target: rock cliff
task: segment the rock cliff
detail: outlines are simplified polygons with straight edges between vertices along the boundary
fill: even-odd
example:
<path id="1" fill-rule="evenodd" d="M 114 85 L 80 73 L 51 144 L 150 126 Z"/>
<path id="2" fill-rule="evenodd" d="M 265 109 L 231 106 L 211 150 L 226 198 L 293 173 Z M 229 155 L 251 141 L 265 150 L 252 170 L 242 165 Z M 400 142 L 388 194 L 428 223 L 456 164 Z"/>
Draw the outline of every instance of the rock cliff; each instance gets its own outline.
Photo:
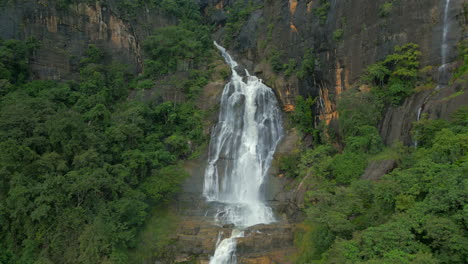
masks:
<path id="1" fill-rule="evenodd" d="M 264 78 L 266 82 L 274 88 L 286 110 L 291 109 L 297 95 L 319 97 L 316 106 L 317 121 L 322 120 L 328 123 L 337 118 L 336 101 L 342 92 L 355 86 L 366 67 L 382 59 L 393 51 L 394 46 L 412 42 L 418 44 L 422 52 L 421 67 L 433 66 L 434 81 L 437 82 L 437 69 L 441 62 L 442 33 L 445 2 L 440 0 L 416 1 L 387 1 L 383 0 L 371 1 L 348 0 L 342 1 L 324 1 L 298 0 L 280 1 L 276 0 L 264 1 L 257 0 L 253 3 L 261 7 L 252 12 L 230 45 L 244 65 Z M 385 142 L 389 144 L 396 140 L 410 144 L 409 133 L 412 122 L 416 121 L 418 109 L 424 103 L 428 106 L 437 105 L 441 99 L 460 91 L 460 84 L 441 92 L 445 95 L 427 97 L 430 92 L 420 92 L 408 98 L 401 108 L 395 109 L 389 108 L 380 126 Z M 288 58 L 300 63 L 308 49 L 313 49 L 317 61 L 314 73 L 300 79 L 293 75 L 289 77 L 274 71 L 267 59 L 273 50 L 278 51 L 281 56 L 281 63 L 288 63 Z M 449 61 L 453 61 L 457 58 L 456 46 L 459 41 L 466 37 L 466 12 L 463 0 L 455 0 L 450 3 L 448 14 L 450 29 L 448 33 Z M 215 37 L 222 41 L 225 37 L 226 13 L 235 1 L 229 0 L 206 1 L 202 4 L 206 14 L 211 14 L 211 22 L 219 24 Z M 431 111 L 433 117 L 447 118 L 451 112 L 467 100 L 466 93 L 451 101 L 451 107 L 440 107 L 436 110 L 425 106 L 424 111 Z M 316 12 L 324 7 L 321 1 L 331 3 L 323 16 Z"/>
<path id="2" fill-rule="evenodd" d="M 354 0 L 330 0 L 328 9 L 323 11 L 323 1 L 313 0 L 253 0 L 253 9 L 230 41 L 226 41 L 229 12 L 236 0 L 198 0 L 208 22 L 215 26 L 214 38 L 226 45 L 240 63 L 263 79 L 274 89 L 286 112 L 294 109 L 295 99 L 298 95 L 318 97 L 315 110 L 318 121 L 324 121 L 328 124 L 338 117 L 336 102 L 342 92 L 355 86 L 367 66 L 380 60 L 393 51 L 394 46 L 412 42 L 420 46 L 422 54 L 422 67 L 431 66 L 433 79 L 437 81 L 437 69 L 441 61 L 442 10 L 445 2 L 441 0 L 411 0 L 399 1 L 377 0 L 370 1 Z M 36 78 L 62 80 L 77 78 L 77 72 L 80 59 L 90 43 L 99 45 L 115 60 L 128 65 L 135 74 L 141 72 L 143 67 L 142 41 L 156 28 L 178 23 L 175 18 L 153 9 L 142 7 L 134 11 L 139 15 L 132 17 L 120 11 L 116 1 L 100 1 L 62 6 L 51 0 L 37 1 L 18 1 L 7 4 L 0 9 L 0 37 L 25 39 L 33 36 L 44 44 L 36 53 L 31 66 Z M 204 159 L 186 165 L 193 176 L 184 187 L 185 191 L 174 205 L 175 209 L 181 216 L 180 227 L 174 236 L 177 255 L 172 261 L 182 263 L 196 259 L 205 264 L 214 250 L 218 235 L 225 236 L 230 234 L 232 227 L 214 225 L 204 214 L 211 209 L 200 198 Z M 297 206 L 297 196 L 303 195 L 300 188 L 286 192 L 279 188 L 270 196 L 282 219 L 278 224 L 254 226 L 248 229 L 247 235 L 238 241 L 238 252 L 241 263 L 288 263 L 284 256 L 293 252 L 293 223 L 301 217 L 295 217 L 290 208 Z M 430 87 L 411 96 L 399 107 L 388 108 L 380 124 L 380 132 L 386 144 L 399 140 L 411 145 L 410 129 L 419 114 L 426 114 L 432 118 L 448 118 L 451 112 L 468 102 L 468 94 L 464 92 L 468 80 L 464 80 L 437 91 Z M 448 39 L 450 62 L 455 62 L 457 55 L 455 46 L 461 39 L 466 38 L 467 11 L 463 0 L 452 0 L 449 11 L 450 27 Z M 281 64 L 286 64 L 291 59 L 300 64 L 311 49 L 316 59 L 315 69 L 301 79 L 295 75 L 287 76 L 282 72 L 275 71 L 269 60 L 273 51 L 277 53 Z M 205 87 L 203 96 L 210 106 L 216 102 L 223 84 L 220 80 Z M 281 187 L 286 184 L 276 179 Z M 293 145 L 296 139 L 286 142 Z M 368 178 L 376 177 L 369 174 Z"/>
<path id="3" fill-rule="evenodd" d="M 316 111 L 317 121 L 324 120 L 328 123 L 337 118 L 336 101 L 341 92 L 354 86 L 367 66 L 383 58 L 393 51 L 394 46 L 412 42 L 420 46 L 422 54 L 422 67 L 433 66 L 433 74 L 436 81 L 436 70 L 441 61 L 441 42 L 444 0 L 414 1 L 366 1 L 352 0 L 340 1 L 332 0 L 324 15 L 316 11 L 322 8 L 321 1 L 301 0 L 278 1 L 253 0 L 253 4 L 258 7 L 250 13 L 230 43 L 225 43 L 243 65 L 263 78 L 274 89 L 286 111 L 293 110 L 297 95 L 317 97 Z M 54 0 L 18 2 L 5 4 L 0 11 L 0 38 L 25 38 L 34 37 L 43 43 L 41 49 L 37 51 L 32 62 L 32 69 L 37 79 L 75 79 L 80 58 L 90 44 L 97 44 L 109 54 L 112 59 L 126 64 L 134 73 L 141 72 L 143 65 L 141 46 L 143 40 L 157 28 L 177 23 L 175 18 L 160 11 L 143 6 L 131 11 L 118 5 L 119 1 L 99 1 L 61 6 Z M 444 96 L 427 97 L 428 91 L 412 95 L 399 109 L 389 109 L 381 125 L 381 133 L 388 145 L 396 139 L 409 144 L 409 130 L 416 119 L 418 110 L 424 102 L 423 112 L 432 111 L 433 117 L 448 117 L 451 111 L 466 100 L 466 93 L 459 96 L 448 106 L 433 110 L 428 106 L 437 105 L 436 101 L 447 97 L 448 92 L 444 91 Z M 275 72 L 268 60 L 272 50 L 279 52 L 281 63 L 287 63 L 289 58 L 301 63 L 307 50 L 312 50 L 316 58 L 315 71 L 300 79 L 293 75 L 288 77 L 281 73 Z M 449 61 L 455 61 L 457 54 L 455 45 L 466 36 L 466 6 L 463 0 L 452 0 L 449 9 L 450 30 L 448 37 Z M 229 10 L 236 1 L 232 0 L 198 0 L 199 4 L 209 23 L 216 25 L 215 39 L 223 41 L 227 35 L 226 26 Z M 455 93 L 460 91 L 460 84 L 447 90 Z"/>
<path id="4" fill-rule="evenodd" d="M 143 40 L 157 28 L 176 23 L 176 19 L 157 10 L 141 7 L 134 11 L 139 16 L 129 17 L 130 10 L 120 11 L 116 1 L 90 1 L 88 5 L 83 2 L 67 4 L 62 6 L 53 0 L 43 1 L 16 1 L 4 4 L 0 9 L 0 38 L 7 39 L 11 38 L 24 39 L 33 37 L 42 43 L 41 48 L 36 52 L 31 65 L 35 77 L 39 79 L 50 79 L 59 80 L 76 78 L 77 74 L 79 61 L 90 44 L 96 44 L 107 53 L 111 59 L 127 65 L 132 72 L 141 72 L 143 66 L 141 46 Z"/>

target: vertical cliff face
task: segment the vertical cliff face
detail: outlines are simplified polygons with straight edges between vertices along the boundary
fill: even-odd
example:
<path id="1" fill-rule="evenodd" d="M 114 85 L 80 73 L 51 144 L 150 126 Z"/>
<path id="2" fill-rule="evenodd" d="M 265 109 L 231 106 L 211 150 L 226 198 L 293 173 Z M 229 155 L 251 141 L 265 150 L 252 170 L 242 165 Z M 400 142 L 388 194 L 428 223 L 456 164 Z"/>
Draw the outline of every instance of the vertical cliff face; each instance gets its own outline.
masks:
<path id="1" fill-rule="evenodd" d="M 236 36 L 235 41 L 231 46 L 243 64 L 264 78 L 275 90 L 286 110 L 293 109 L 295 96 L 301 95 L 317 97 L 316 112 L 319 120 L 323 120 L 328 124 L 339 115 L 336 111 L 336 101 L 340 93 L 356 85 L 359 77 L 368 66 L 382 59 L 393 51 L 394 46 L 412 42 L 418 44 L 422 53 L 421 67 L 432 65 L 434 70 L 432 73 L 436 82 L 437 69 L 441 62 L 442 33 L 445 2 L 440 0 L 416 1 L 361 1 L 357 0 L 335 1 L 279 1 L 271 1 L 253 1 L 254 5 L 262 6 L 251 13 Z M 388 144 L 397 139 L 408 142 L 409 138 L 403 135 L 408 134 L 412 122 L 416 120 L 416 112 L 427 96 L 417 94 L 407 99 L 401 110 L 390 109 L 381 126 L 382 134 Z M 281 72 L 275 72 L 268 60 L 273 49 L 279 52 L 282 62 L 286 64 L 291 58 L 300 64 L 308 49 L 312 49 L 317 59 L 314 73 L 300 79 L 293 75 L 287 77 Z M 448 61 L 454 61 L 457 57 L 455 46 L 463 38 L 466 23 L 463 8 L 463 0 L 452 0 L 448 10 L 448 18 L 451 25 L 447 38 L 448 46 L 452 47 L 448 55 Z M 207 14 L 217 14 L 211 16 L 213 22 L 218 23 L 219 28 L 215 36 L 221 40 L 228 34 L 223 26 L 227 23 L 220 14 L 226 12 L 235 0 L 207 1 L 205 8 Z M 438 117 L 448 117 L 450 109 L 439 110 Z M 329 8 L 324 8 L 324 2 L 330 3 Z M 394 123 L 388 119 L 398 120 L 403 123 Z M 451 91 L 456 93 L 458 88 L 451 87 Z M 426 100 L 438 100 L 436 96 Z"/>
<path id="2" fill-rule="evenodd" d="M 323 120 L 327 123 L 337 118 L 336 101 L 341 92 L 352 87 L 367 66 L 383 58 L 393 50 L 394 46 L 412 42 L 419 45 L 422 53 L 422 66 L 434 65 L 434 77 L 441 58 L 444 0 L 414 1 L 361 1 L 357 0 L 331 1 L 292 0 L 286 1 L 273 0 L 267 1 L 257 0 L 251 1 L 255 7 L 241 24 L 238 32 L 226 31 L 226 24 L 230 9 L 237 2 L 233 0 L 199 0 L 200 7 L 204 10 L 208 21 L 216 25 L 215 39 L 222 40 L 228 35 L 235 36 L 228 47 L 242 64 L 263 78 L 275 91 L 286 111 L 293 111 L 296 95 L 318 97 L 316 112 L 319 120 Z M 143 68 L 141 46 L 142 40 L 158 27 L 177 23 L 176 19 L 160 11 L 143 6 L 134 11 L 135 16 L 129 17 L 128 10 L 121 12 L 117 1 L 95 2 L 58 6 L 56 1 L 16 1 L 1 8 L 0 13 L 0 38 L 23 38 L 34 37 L 44 43 L 32 62 L 32 69 L 38 79 L 71 79 L 75 77 L 80 58 L 90 44 L 97 44 L 111 55 L 112 59 L 128 65 L 133 72 L 139 72 Z M 466 22 L 462 0 L 451 0 L 448 12 L 448 18 L 451 25 L 447 38 L 449 47 L 448 61 L 454 61 L 456 55 L 455 44 L 464 37 Z M 300 64 L 308 50 L 312 50 L 316 59 L 315 71 L 300 79 L 294 74 L 288 77 L 282 72 L 275 72 L 269 61 L 273 50 L 278 52 L 281 63 L 287 64 L 290 58 Z M 407 133 L 407 130 L 386 132 L 402 124 L 391 123 L 389 119 L 401 119 L 400 112 L 408 112 L 404 126 L 408 127 L 416 118 L 415 114 L 422 103 L 417 95 L 408 99 L 407 105 L 414 105 L 411 109 L 391 111 L 382 125 L 382 133 L 388 140 L 403 139 L 398 135 Z M 444 117 L 449 114 L 442 111 L 439 116 Z M 324 9 L 325 1 L 331 5 Z"/>
<path id="3" fill-rule="evenodd" d="M 304 1 L 293 0 L 285 1 L 273 0 L 267 1 L 253 0 L 254 7 L 243 22 L 237 23 L 240 29 L 234 33 L 226 29 L 230 10 L 237 1 L 231 0 L 199 0 L 200 7 L 204 11 L 207 21 L 216 25 L 215 39 L 222 40 L 232 34 L 232 41 L 225 44 L 240 62 L 257 75 L 263 78 L 275 91 L 285 111 L 293 111 L 297 95 L 318 97 L 316 107 L 317 121 L 323 120 L 328 124 L 338 117 L 336 102 L 342 92 L 354 86 L 367 66 L 383 58 L 392 51 L 395 46 L 411 42 L 419 44 L 422 54 L 422 67 L 432 65 L 435 80 L 441 59 L 444 1 L 440 0 L 416 1 L 399 1 L 389 2 L 384 0 L 370 1 L 348 0 L 344 1 Z M 65 6 L 57 6 L 55 1 L 25 2 L 17 1 L 0 9 L 0 38 L 23 38 L 34 37 L 44 43 L 32 62 L 32 68 L 36 77 L 42 79 L 75 79 L 80 58 L 90 44 L 97 44 L 111 55 L 112 59 L 128 65 L 131 71 L 140 72 L 143 68 L 141 46 L 142 40 L 157 28 L 177 23 L 176 19 L 160 11 L 143 6 L 134 11 L 135 16 L 129 17 L 128 10 L 121 12 L 116 1 L 97 2 L 89 4 L 72 4 Z M 399 139 L 408 143 L 408 130 L 416 119 L 416 113 L 425 100 L 436 100 L 417 94 L 407 99 L 403 109 L 390 109 L 381 125 L 381 131 L 387 143 Z M 454 61 L 456 54 L 455 44 L 462 39 L 465 33 L 466 21 L 462 0 L 452 0 L 449 7 L 448 18 L 451 24 L 447 39 L 450 48 L 447 61 Z M 280 64 L 287 64 L 292 58 L 299 66 L 309 50 L 313 50 L 316 61 L 314 71 L 299 79 L 295 74 L 287 76 L 281 71 L 275 71 L 270 60 L 273 52 L 278 52 Z M 448 117 L 450 110 L 438 110 L 437 117 Z M 457 92 L 460 88 L 452 87 L 451 92 Z M 324 2 L 331 4 L 325 9 Z M 456 100 L 463 100 L 463 95 Z M 424 111 L 431 111 L 427 106 Z"/>
<path id="4" fill-rule="evenodd" d="M 36 78 L 45 79 L 71 79 L 75 77 L 80 59 L 90 44 L 96 44 L 109 55 L 111 59 L 129 66 L 129 70 L 133 72 L 140 72 L 143 66 L 142 62 L 141 41 L 156 28 L 176 23 L 175 19 L 156 10 L 143 7 L 136 11 L 138 15 L 133 18 L 120 14 L 119 10 L 114 1 L 97 2 L 90 4 L 81 3 L 58 6 L 55 1 L 15 1 L 14 3 L 8 4 L 0 9 L 0 37 L 4 39 L 13 38 L 25 39 L 33 37 L 42 43 L 41 47 L 36 53 L 31 66 Z"/>

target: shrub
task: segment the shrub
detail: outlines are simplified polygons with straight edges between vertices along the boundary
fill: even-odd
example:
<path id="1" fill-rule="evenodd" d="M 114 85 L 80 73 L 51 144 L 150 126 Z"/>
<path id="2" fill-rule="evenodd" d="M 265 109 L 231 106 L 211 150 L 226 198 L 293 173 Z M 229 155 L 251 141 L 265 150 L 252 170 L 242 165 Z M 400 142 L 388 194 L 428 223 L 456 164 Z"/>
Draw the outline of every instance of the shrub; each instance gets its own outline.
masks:
<path id="1" fill-rule="evenodd" d="M 290 77 L 296 70 L 297 66 L 297 63 L 295 59 L 289 59 L 288 63 L 283 65 L 284 73 L 286 77 Z"/>
<path id="2" fill-rule="evenodd" d="M 380 6 L 379 11 L 379 16 L 383 18 L 389 16 L 393 8 L 393 3 L 391 2 L 387 2 Z"/>
<path id="3" fill-rule="evenodd" d="M 196 33 L 181 26 L 169 26 L 157 30 L 155 34 L 147 38 L 144 43 L 144 48 L 146 53 L 149 58 L 145 62 L 145 74 L 156 75 L 156 76 L 168 74 L 177 70 L 185 64 L 189 66 L 194 66 L 203 58 L 207 48 L 204 43 Z"/>
<path id="4" fill-rule="evenodd" d="M 305 52 L 303 60 L 301 65 L 300 68 L 297 73 L 297 77 L 300 79 L 303 79 L 307 77 L 305 76 L 311 75 L 314 73 L 316 61 L 315 56 L 312 49 L 310 49 Z"/>
<path id="5" fill-rule="evenodd" d="M 312 133 L 314 129 L 314 122 L 312 108 L 316 100 L 311 97 L 305 98 L 299 95 L 296 99 L 296 106 L 294 111 L 291 116 L 294 126 L 298 128 L 302 132 L 306 134 Z"/>
<path id="6" fill-rule="evenodd" d="M 378 99 L 374 94 L 361 92 L 354 90 L 349 90 L 343 93 L 342 93 L 337 105 L 338 111 L 340 115 L 338 121 L 339 121 L 340 129 L 344 137 L 359 136 L 361 132 L 359 128 L 367 126 L 376 126 L 381 117 L 382 107 Z"/>
<path id="7" fill-rule="evenodd" d="M 330 1 L 328 0 L 320 0 L 319 2 L 320 6 L 314 9 L 313 8 L 313 12 L 319 19 L 321 25 L 325 24 L 327 19 L 329 10 L 331 6 Z"/>
<path id="8" fill-rule="evenodd" d="M 279 166 L 280 172 L 284 174 L 287 177 L 292 178 L 296 178 L 299 174 L 298 167 L 300 159 L 300 154 L 298 153 L 294 153 L 290 155 L 281 156 L 279 160 Z"/>
<path id="9" fill-rule="evenodd" d="M 334 178 L 338 184 L 348 184 L 357 179 L 362 175 L 367 165 L 367 161 L 365 155 L 361 153 L 357 153 L 349 151 L 345 151 L 345 152 L 341 154 L 335 155 L 331 164 L 332 174 Z"/>
<path id="10" fill-rule="evenodd" d="M 240 31 L 246 22 L 251 13 L 256 10 L 263 7 L 260 5 L 255 5 L 252 0 L 246 1 L 242 0 L 238 0 L 234 2 L 232 7 L 228 9 L 228 18 L 225 27 L 226 32 L 224 38 L 225 45 L 228 46 L 232 43 L 230 43 L 234 38 L 234 37 L 238 35 Z"/>
<path id="11" fill-rule="evenodd" d="M 281 63 L 281 59 L 282 53 L 276 49 L 272 49 L 270 52 L 268 60 L 274 71 L 278 73 L 282 71 L 284 68 L 284 64 Z"/>
<path id="12" fill-rule="evenodd" d="M 333 39 L 337 42 L 341 41 L 344 33 L 344 30 L 342 29 L 338 29 L 334 31 L 333 34 Z"/>
<path id="13" fill-rule="evenodd" d="M 457 79 L 468 74 L 468 40 L 463 40 L 458 44 L 459 56 L 462 61 L 462 64 L 456 71 L 453 75 L 451 81 L 452 82 Z"/>
<path id="14" fill-rule="evenodd" d="M 345 139 L 346 149 L 355 152 L 363 153 L 376 154 L 380 152 L 383 147 L 383 143 L 379 133 L 376 127 L 372 126 L 365 125 L 357 128 L 356 136 L 351 136 Z"/>
<path id="15" fill-rule="evenodd" d="M 388 55 L 383 61 L 375 63 L 367 68 L 366 72 L 361 78 L 364 82 L 373 86 L 372 92 L 386 105 L 400 105 L 404 99 L 413 93 L 418 76 L 418 69 L 420 64 L 419 60 L 421 53 L 418 45 L 411 43 L 401 46 L 396 46 L 393 54 Z"/>

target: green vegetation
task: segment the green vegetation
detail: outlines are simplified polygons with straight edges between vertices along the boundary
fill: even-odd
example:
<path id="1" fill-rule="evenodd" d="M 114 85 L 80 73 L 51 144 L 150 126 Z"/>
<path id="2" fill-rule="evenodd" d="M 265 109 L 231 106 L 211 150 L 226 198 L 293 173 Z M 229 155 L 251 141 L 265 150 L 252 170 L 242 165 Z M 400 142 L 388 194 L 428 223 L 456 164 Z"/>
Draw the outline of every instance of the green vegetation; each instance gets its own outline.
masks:
<path id="1" fill-rule="evenodd" d="M 22 84 L 28 79 L 29 75 L 28 69 L 29 65 L 29 58 L 32 54 L 39 44 L 33 38 L 23 42 L 16 40 L 0 40 L 0 47 L 3 47 L 0 51 L 0 95 L 4 95 L 17 84 Z"/>
<path id="2" fill-rule="evenodd" d="M 334 41 L 339 42 L 341 41 L 343 37 L 344 31 L 343 29 L 338 29 L 333 32 L 333 36 L 332 36 Z"/>
<path id="3" fill-rule="evenodd" d="M 167 12 L 179 18 L 179 24 L 176 26 L 170 26 L 158 29 L 153 34 L 145 40 L 143 46 L 147 57 L 145 61 L 145 77 L 157 77 L 179 71 L 187 71 L 191 69 L 197 68 L 206 63 L 210 56 L 210 51 L 212 48 L 212 43 L 210 35 L 210 28 L 202 24 L 201 17 L 198 11 L 196 2 L 189 0 L 165 0 L 161 2 L 162 8 Z"/>
<path id="4" fill-rule="evenodd" d="M 313 132 L 314 124 L 312 107 L 314 106 L 315 102 L 314 98 L 309 97 L 305 99 L 301 96 L 296 97 L 296 106 L 294 111 L 291 115 L 291 120 L 294 126 L 298 128 L 299 130 L 305 134 L 309 134 Z"/>
<path id="5" fill-rule="evenodd" d="M 159 76 L 174 72 L 178 70 L 183 71 L 199 66 L 201 61 L 205 59 L 205 55 L 210 48 L 212 44 L 209 39 L 208 30 L 203 27 L 192 30 L 186 27 L 180 26 L 171 26 L 159 29 L 144 42 L 144 48 L 149 57 L 145 62 L 145 74 L 148 76 Z"/>
<path id="6" fill-rule="evenodd" d="M 164 14 L 171 15 L 182 20 L 187 20 L 197 21 L 201 20 L 201 15 L 199 11 L 198 6 L 193 0 L 140 0 L 136 1 L 132 0 L 115 0 L 115 3 L 120 15 L 124 17 L 129 20 L 137 20 L 139 15 L 143 12 L 148 9 L 155 10 L 161 10 Z M 62 2 L 67 2 L 64 4 L 68 4 L 71 2 L 87 2 L 92 5 L 95 1 L 85 0 L 58 0 Z"/>
<path id="7" fill-rule="evenodd" d="M 379 9 L 379 16 L 383 18 L 388 17 L 390 15 L 393 8 L 393 1 L 388 1 L 381 5 Z"/>
<path id="8" fill-rule="evenodd" d="M 251 13 L 257 10 L 262 8 L 263 6 L 259 5 L 255 5 L 251 0 L 247 1 L 241 0 L 236 0 L 232 6 L 228 8 L 228 17 L 227 22 L 225 26 L 225 34 L 224 43 L 227 47 L 231 46 L 234 39 L 240 32 L 240 31 L 246 22 Z"/>
<path id="9" fill-rule="evenodd" d="M 314 54 L 313 49 L 308 49 L 305 53 L 300 68 L 298 69 L 297 76 L 300 79 L 304 79 L 314 73 L 316 63 L 316 59 Z"/>
<path id="10" fill-rule="evenodd" d="M 467 201 L 466 192 L 466 177 L 468 170 L 468 109 L 466 105 L 454 113 L 451 121 L 423 119 L 415 124 L 413 133 L 418 141 L 418 149 L 396 145 L 390 149 L 384 149 L 374 126 L 365 125 L 373 122 L 374 118 L 365 114 L 356 120 L 361 123 L 348 129 L 348 134 L 359 134 L 360 140 L 346 138 L 345 150 L 340 153 L 326 143 L 294 155 L 290 160 L 286 159 L 280 167 L 285 175 L 305 181 L 311 189 L 306 196 L 308 219 L 296 237 L 296 242 L 301 251 L 295 263 L 312 263 L 316 261 L 323 263 L 465 263 L 468 253 L 465 249 L 468 245 L 464 207 Z M 375 182 L 360 179 L 368 160 L 376 161 L 388 159 L 397 160 L 399 168 Z M 357 147 L 351 142 L 358 142 Z M 367 133 L 360 132 L 368 129 Z M 356 113 L 363 109 L 356 109 Z"/>
<path id="11" fill-rule="evenodd" d="M 104 64 L 105 55 L 92 45 L 81 62 L 80 80 L 76 82 L 62 83 L 50 81 L 29 81 L 24 77 L 28 75 L 26 64 L 31 50 L 30 44 L 17 41 L 2 41 L 0 58 L 2 62 L 0 112 L 0 180 L 0 213 L 2 220 L 0 243 L 2 263 L 45 263 L 49 261 L 60 263 L 126 263 L 126 249 L 135 247 L 138 230 L 145 221 L 150 207 L 164 204 L 178 190 L 180 183 L 186 175 L 178 166 L 178 160 L 188 157 L 193 150 L 193 146 L 203 142 L 200 111 L 190 102 L 177 104 L 167 101 L 159 104 L 128 101 L 129 88 L 133 77 L 120 65 Z"/>
<path id="12" fill-rule="evenodd" d="M 275 48 L 271 48 L 269 53 L 268 56 L 268 60 L 273 70 L 277 73 L 278 73 L 284 70 L 284 64 L 283 64 L 281 59 L 282 55 L 282 53 Z"/>
<path id="13" fill-rule="evenodd" d="M 395 53 L 389 55 L 382 61 L 368 67 L 366 73 L 362 78 L 363 82 L 371 86 L 372 86 L 372 91 L 385 105 L 398 105 L 402 103 L 405 98 L 414 92 L 414 87 L 418 78 L 419 58 L 421 54 L 418 45 L 411 43 L 403 46 L 399 46 L 395 47 Z"/>
<path id="14" fill-rule="evenodd" d="M 331 6 L 331 4 L 329 0 L 319 0 L 319 7 L 313 9 L 313 13 L 319 18 L 320 24 L 324 25 L 326 23 L 328 15 L 329 10 Z"/>
<path id="15" fill-rule="evenodd" d="M 190 157 L 207 138 L 203 133 L 203 113 L 196 107 L 195 100 L 210 76 L 210 70 L 204 70 L 212 53 L 208 27 L 202 26 L 197 9 L 193 9 L 194 2 L 186 0 L 164 0 L 160 5 L 179 18 L 179 24 L 157 30 L 144 44 L 146 56 L 144 73 L 137 77 L 129 73 L 124 66 L 112 62 L 111 57 L 96 46 L 90 45 L 79 66 L 79 79 L 67 82 L 47 81 L 32 81 L 29 72 L 29 59 L 39 44 L 35 41 L 0 40 L 0 223 L 0 264 L 52 263 L 140 263 L 142 259 L 150 259 L 170 242 L 167 234 L 175 221 L 163 211 L 167 203 L 180 188 L 180 184 L 187 175 L 180 166 L 180 160 Z M 174 87 L 183 97 L 172 101 L 161 95 L 153 101 L 131 99 L 159 85 Z M 158 241 L 149 247 L 143 247 L 142 242 Z"/>
<path id="16" fill-rule="evenodd" d="M 308 208 L 309 223 L 313 228 L 309 236 L 316 239 L 312 243 L 325 243 L 327 247 L 312 245 L 313 254 L 303 253 L 297 263 L 305 263 L 322 258 L 323 263 L 394 263 L 394 257 L 400 259 L 401 263 L 464 263 L 467 256 L 466 248 L 468 241 L 465 228 L 466 222 L 463 217 L 463 207 L 466 202 L 466 188 L 463 183 L 466 179 L 467 167 L 468 133 L 466 129 L 467 109 L 455 113 L 454 122 L 447 124 L 449 128 L 443 128 L 437 131 L 430 142 L 425 142 L 416 151 L 412 148 L 400 148 L 400 168 L 387 175 L 379 183 L 360 180 L 351 181 L 344 186 L 329 185 L 327 178 L 315 179 L 323 176 L 322 170 L 314 169 L 312 181 L 320 185 L 308 194 L 308 200 L 315 205 Z M 327 157 L 313 160 L 317 169 L 330 161 Z M 350 161 L 347 167 L 351 171 L 360 171 L 353 165 Z M 336 170 L 332 170 L 333 176 L 346 175 Z M 423 136 L 429 139 L 435 131 L 431 129 L 431 134 Z"/>
<path id="17" fill-rule="evenodd" d="M 289 59 L 288 63 L 283 65 L 284 73 L 284 74 L 286 77 L 290 77 L 294 72 L 296 72 L 297 65 L 297 61 L 294 59 Z"/>
<path id="18" fill-rule="evenodd" d="M 296 59 L 289 59 L 288 63 L 282 63 L 284 54 L 275 48 L 271 48 L 268 54 L 267 59 L 271 66 L 274 72 L 279 73 L 283 72 L 286 77 L 290 77 L 294 74 L 300 79 L 305 79 L 305 78 L 313 76 L 316 64 L 316 60 L 315 55 L 312 49 L 308 49 L 305 53 L 300 64 L 298 63 Z"/>
<path id="19" fill-rule="evenodd" d="M 463 77 L 468 75 L 468 40 L 463 40 L 458 44 L 459 56 L 462 62 L 462 64 L 456 71 L 453 75 L 451 81 L 452 82 Z"/>
<path id="20" fill-rule="evenodd" d="M 167 208 L 157 206 L 151 214 L 144 228 L 139 234 L 137 238 L 138 243 L 134 249 L 130 250 L 129 255 L 129 263 L 144 263 L 148 261 L 154 262 L 158 259 L 170 259 L 173 253 L 170 247 L 171 243 L 173 243 L 172 236 L 178 222 L 178 218 L 174 215 L 171 214 Z"/>
<path id="21" fill-rule="evenodd" d="M 385 60 L 369 67 L 363 79 L 366 84 L 371 86 L 370 93 L 352 89 L 341 94 L 338 100 L 338 128 L 326 128 L 320 133 L 329 134 L 315 141 L 314 148 L 298 150 L 290 156 L 281 157 L 279 165 L 281 173 L 306 185 L 308 189 L 305 198 L 307 219 L 301 226 L 296 235 L 296 243 L 300 251 L 294 263 L 465 263 L 468 256 L 468 238 L 466 230 L 466 176 L 468 172 L 468 107 L 464 106 L 454 113 L 450 120 L 428 120 L 425 116 L 413 125 L 412 136 L 418 143 L 418 148 L 403 146 L 400 142 L 390 147 L 385 147 L 376 127 L 386 106 L 398 103 L 406 97 L 417 83 L 418 62 L 419 52 L 413 43 L 395 49 L 395 53 L 387 56 Z M 398 167 L 377 181 L 361 180 L 368 162 L 377 162 L 391 161 Z M 302 131 L 310 134 L 317 133 L 306 120 L 313 120 L 312 112 L 304 111 L 302 106 L 292 116 L 293 124 Z M 409 91 L 402 93 L 392 93 L 391 85 L 401 83 Z M 339 142 L 342 148 L 338 149 L 333 143 Z M 299 98 L 300 106 L 304 104 L 304 99 Z"/>

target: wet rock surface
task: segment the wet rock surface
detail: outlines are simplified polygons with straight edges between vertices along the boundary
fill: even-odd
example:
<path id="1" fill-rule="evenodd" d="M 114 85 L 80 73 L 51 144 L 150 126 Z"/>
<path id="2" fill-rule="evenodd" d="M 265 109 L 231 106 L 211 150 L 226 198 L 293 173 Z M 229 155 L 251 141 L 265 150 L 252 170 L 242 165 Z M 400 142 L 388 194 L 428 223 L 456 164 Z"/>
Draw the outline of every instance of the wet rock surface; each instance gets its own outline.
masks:
<path id="1" fill-rule="evenodd" d="M 462 106 L 467 104 L 468 100 L 468 94 L 463 90 L 467 87 L 468 79 L 465 77 L 451 84 L 437 90 L 435 86 L 429 90 L 417 93 L 407 98 L 402 106 L 389 108 L 386 112 L 383 119 L 380 124 L 380 133 L 386 145 L 391 145 L 396 141 L 400 141 L 406 145 L 413 145 L 414 143 L 410 132 L 413 126 L 413 122 L 417 121 L 419 112 L 419 118 L 440 119 L 450 119 L 451 114 Z"/>
<path id="2" fill-rule="evenodd" d="M 216 248 L 218 242 L 231 236 L 234 225 L 222 225 L 215 222 L 214 217 L 218 208 L 219 204 L 206 202 L 204 197 L 202 196 L 205 166 L 207 161 L 207 155 L 206 151 L 198 158 L 185 163 L 185 170 L 192 176 L 184 182 L 183 191 L 172 205 L 173 210 L 179 217 L 178 227 L 173 237 L 172 252 L 176 253 L 170 261 L 161 263 L 183 263 L 189 261 L 196 263 L 208 263 Z M 296 219 L 289 214 L 294 212 L 295 203 L 297 197 L 293 190 L 286 191 L 285 187 L 288 182 L 284 179 L 277 177 L 277 171 L 273 165 L 265 190 L 269 204 L 274 209 L 277 221 L 273 223 L 256 225 L 245 229 L 244 237 L 238 238 L 236 255 L 239 263 L 265 264 L 274 263 L 292 263 L 289 257 L 295 253 L 294 242 L 294 231 Z M 298 139 L 296 132 L 289 132 L 278 147 L 278 153 L 286 153 L 292 150 Z"/>

